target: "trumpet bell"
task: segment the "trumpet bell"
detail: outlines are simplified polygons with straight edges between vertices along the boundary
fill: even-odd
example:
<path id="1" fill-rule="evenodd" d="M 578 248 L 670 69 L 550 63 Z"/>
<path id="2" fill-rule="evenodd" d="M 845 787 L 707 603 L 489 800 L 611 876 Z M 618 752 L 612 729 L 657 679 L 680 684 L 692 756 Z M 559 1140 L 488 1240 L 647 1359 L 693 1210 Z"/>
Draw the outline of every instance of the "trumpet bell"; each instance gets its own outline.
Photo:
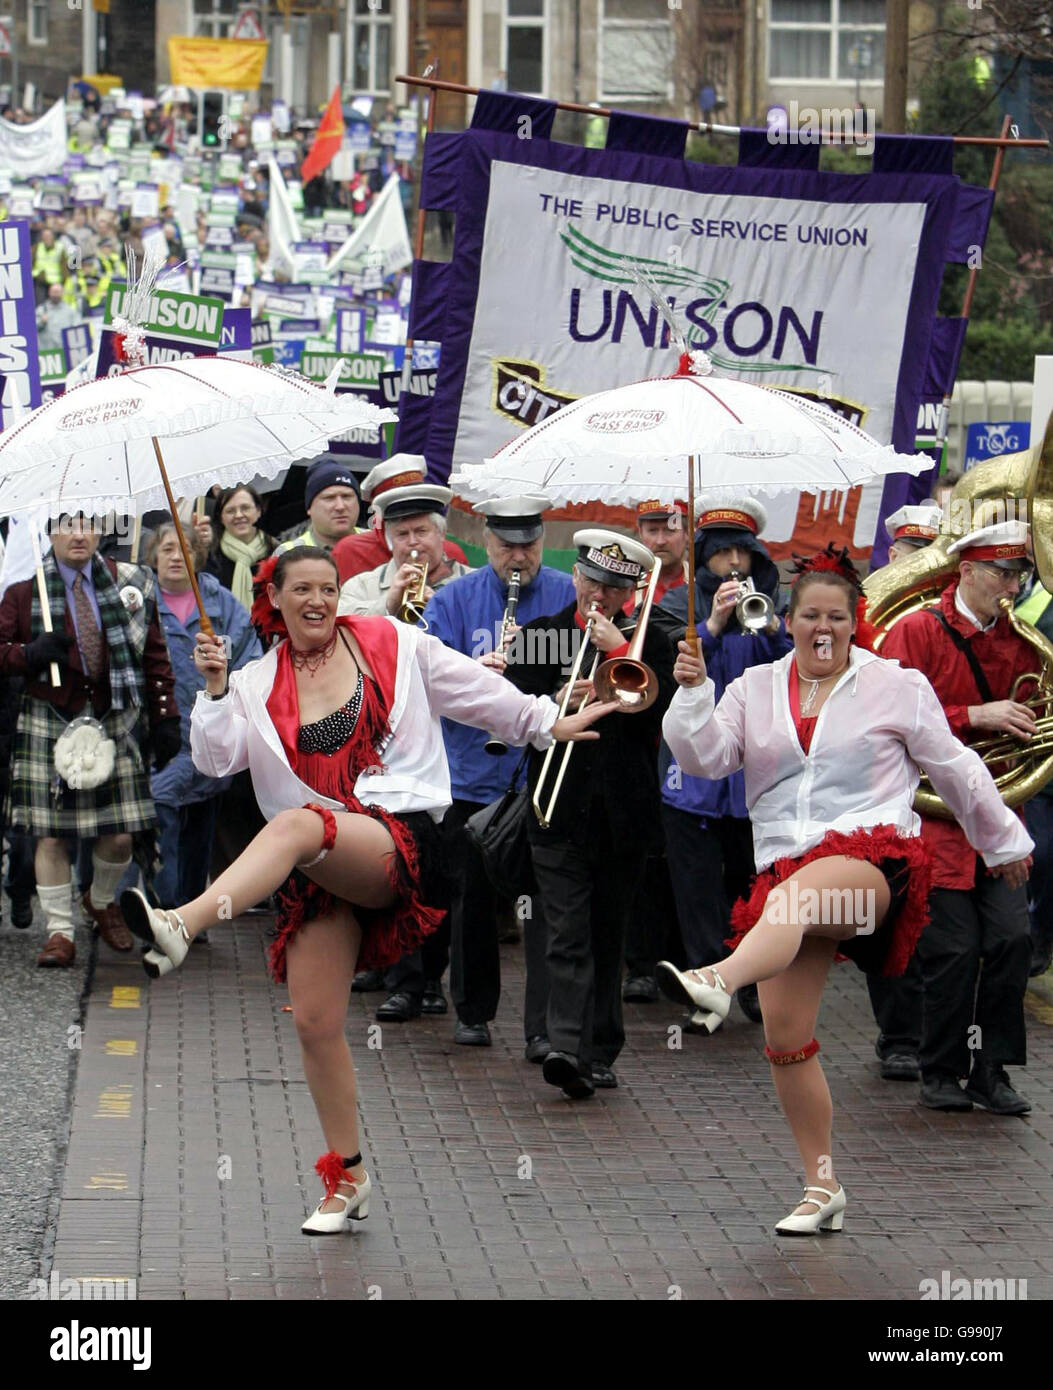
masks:
<path id="1" fill-rule="evenodd" d="M 622 713 L 635 713 L 644 711 L 656 700 L 658 692 L 658 681 L 653 670 L 643 662 L 625 656 L 608 659 L 599 666 L 593 676 L 593 687 L 596 699 L 601 702 L 616 701 Z"/>
<path id="2" fill-rule="evenodd" d="M 747 578 L 742 581 L 735 612 L 737 622 L 746 631 L 753 634 L 763 631 L 770 624 L 775 612 L 774 603 L 766 594 L 757 591 L 751 579 Z"/>

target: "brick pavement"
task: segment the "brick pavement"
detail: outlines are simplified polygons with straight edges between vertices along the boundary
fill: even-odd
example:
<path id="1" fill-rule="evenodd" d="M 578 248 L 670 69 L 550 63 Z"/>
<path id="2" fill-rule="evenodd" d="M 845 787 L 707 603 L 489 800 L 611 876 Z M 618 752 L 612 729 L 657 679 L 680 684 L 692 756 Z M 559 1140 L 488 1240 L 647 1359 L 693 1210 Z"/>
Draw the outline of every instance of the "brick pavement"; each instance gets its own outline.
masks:
<path id="1" fill-rule="evenodd" d="M 916 1300 L 923 1277 L 1027 1279 L 1029 1300 L 1053 1296 L 1053 1006 L 1032 998 L 1028 1020 L 1031 1064 L 1017 1079 L 1035 1107 L 1027 1120 L 936 1114 L 917 1106 L 917 1087 L 879 1080 L 863 978 L 851 965 L 836 967 L 818 1030 L 836 1108 L 836 1154 L 849 1199 L 843 1235 L 785 1242 L 771 1233 L 798 1191 L 796 1154 L 776 1108 L 758 1030 L 738 1014 L 713 1038 L 684 1037 L 681 1051 L 667 1045 L 681 1011 L 666 1003 L 627 1007 L 629 1042 L 618 1067 L 621 1088 L 584 1103 L 569 1103 L 521 1058 L 521 951 L 502 947 L 506 989 L 490 1050 L 452 1044 L 453 1015 L 376 1028 L 372 1013 L 383 995 L 353 996 L 347 1027 L 359 1075 L 364 1153 L 375 1184 L 370 1217 L 349 1236 L 307 1240 L 298 1228 L 320 1193 L 311 1168 L 323 1145 L 301 1067 L 286 991 L 269 983 L 264 964 L 266 918 L 245 918 L 211 936 L 175 975 L 151 986 L 136 963 L 101 948 L 86 1020 L 52 1268 L 62 1277 L 135 1279 L 140 1299 L 382 1298 L 387 1299 L 664 1299 L 813 1298 Z"/>

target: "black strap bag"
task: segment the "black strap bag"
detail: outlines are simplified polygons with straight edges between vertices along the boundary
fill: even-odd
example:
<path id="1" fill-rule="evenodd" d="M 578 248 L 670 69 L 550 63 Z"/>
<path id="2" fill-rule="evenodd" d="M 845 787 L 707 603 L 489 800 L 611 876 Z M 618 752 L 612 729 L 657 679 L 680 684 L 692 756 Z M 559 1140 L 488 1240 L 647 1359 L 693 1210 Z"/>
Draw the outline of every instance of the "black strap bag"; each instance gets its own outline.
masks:
<path id="1" fill-rule="evenodd" d="M 537 889 L 528 837 L 528 825 L 532 813 L 528 788 L 516 791 L 516 784 L 529 756 L 529 747 L 517 765 L 508 788 L 502 796 L 469 817 L 463 829 L 480 853 L 488 876 L 496 892 L 505 899 L 513 899 L 525 893 L 535 893 Z"/>

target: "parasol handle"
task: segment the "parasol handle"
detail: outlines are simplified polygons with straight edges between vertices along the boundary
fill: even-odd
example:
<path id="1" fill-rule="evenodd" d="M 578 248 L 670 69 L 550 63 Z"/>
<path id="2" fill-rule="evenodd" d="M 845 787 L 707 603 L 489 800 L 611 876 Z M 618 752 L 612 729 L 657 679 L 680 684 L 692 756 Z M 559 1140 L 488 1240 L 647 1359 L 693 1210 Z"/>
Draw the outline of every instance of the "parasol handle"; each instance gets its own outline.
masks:
<path id="1" fill-rule="evenodd" d="M 688 483 L 688 515 L 687 522 L 689 530 L 688 555 L 688 567 L 687 624 L 685 639 L 693 656 L 697 657 L 699 650 L 699 640 L 696 628 L 695 611 L 695 521 L 694 494 L 694 456 L 689 456 Z"/>
<path id="2" fill-rule="evenodd" d="M 197 581 L 194 564 L 179 517 L 175 501 L 167 474 L 159 442 L 157 437 L 151 437 L 174 524 L 193 593 L 199 611 L 201 631 L 210 637 L 214 637 L 215 633 L 204 607 Z"/>
<path id="3" fill-rule="evenodd" d="M 35 521 L 31 520 L 29 524 L 35 564 L 35 570 L 44 631 L 51 634 L 54 629 L 43 569 L 42 559 Z M 51 661 L 49 671 L 52 688 L 57 689 L 61 686 L 61 675 L 57 663 Z"/>

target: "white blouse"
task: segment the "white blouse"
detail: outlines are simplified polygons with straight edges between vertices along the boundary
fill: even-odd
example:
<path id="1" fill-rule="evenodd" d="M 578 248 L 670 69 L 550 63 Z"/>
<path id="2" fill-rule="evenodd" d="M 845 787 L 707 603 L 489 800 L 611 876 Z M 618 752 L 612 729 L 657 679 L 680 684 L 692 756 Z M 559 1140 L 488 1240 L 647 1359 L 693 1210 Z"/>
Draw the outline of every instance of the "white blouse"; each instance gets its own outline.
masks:
<path id="1" fill-rule="evenodd" d="M 757 870 L 784 856 L 794 857 L 815 846 L 831 830 L 846 832 L 888 823 L 910 837 L 920 834 L 920 819 L 911 807 L 922 769 L 961 825 L 968 840 L 989 867 L 1023 859 L 1035 846 L 1019 818 L 1005 806 L 981 758 L 954 737 L 933 689 L 924 674 L 852 646 L 847 667 L 820 711 L 807 757 L 799 744 L 790 706 L 788 681 L 792 652 L 774 663 L 752 667 L 728 686 L 717 708 L 711 678 L 697 688 L 679 687 L 663 720 L 663 736 L 684 773 L 716 779 L 744 767 L 746 803 L 751 817 Z"/>
<path id="2" fill-rule="evenodd" d="M 439 720 L 442 716 L 495 732 L 510 745 L 546 748 L 553 742 L 551 730 L 558 717 L 558 708 L 550 698 L 524 695 L 502 676 L 410 625 L 391 619 L 399 638 L 394 697 L 388 718 L 391 737 L 381 753 L 381 765 L 364 770 L 355 784 L 355 796 L 363 803 L 396 813 L 426 810 L 438 821 L 451 803 L 450 777 Z M 249 768 L 259 806 L 266 818 L 312 801 L 335 810 L 342 804 L 316 793 L 293 772 L 266 706 L 277 672 L 277 648 L 231 675 L 228 694 L 221 700 L 207 700 L 200 692 L 191 713 L 191 754 L 196 768 L 210 776 L 221 777 Z"/>

